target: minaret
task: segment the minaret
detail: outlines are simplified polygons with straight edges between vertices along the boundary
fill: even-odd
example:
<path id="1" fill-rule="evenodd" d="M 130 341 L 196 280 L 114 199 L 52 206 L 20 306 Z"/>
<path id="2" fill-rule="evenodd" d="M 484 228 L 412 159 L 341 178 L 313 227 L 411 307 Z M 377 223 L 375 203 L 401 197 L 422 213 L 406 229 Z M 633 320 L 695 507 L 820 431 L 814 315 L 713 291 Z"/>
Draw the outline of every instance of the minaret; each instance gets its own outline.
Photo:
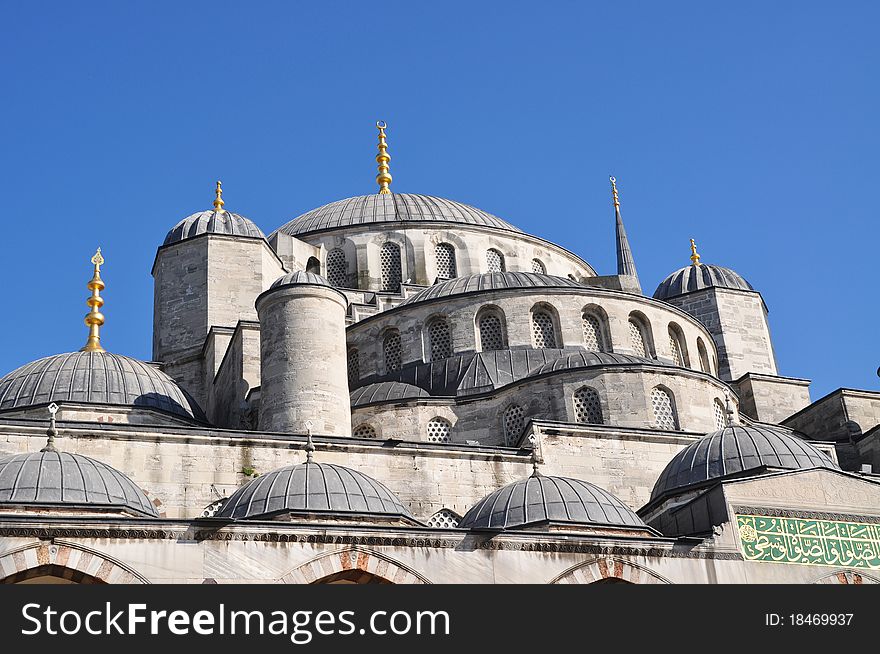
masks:
<path id="1" fill-rule="evenodd" d="M 623 223 L 620 211 L 620 205 L 618 193 L 616 185 L 616 177 L 610 176 L 610 182 L 611 182 L 616 223 L 617 274 L 620 276 L 627 276 L 632 278 L 640 293 L 641 289 L 636 268 L 626 232 Z"/>

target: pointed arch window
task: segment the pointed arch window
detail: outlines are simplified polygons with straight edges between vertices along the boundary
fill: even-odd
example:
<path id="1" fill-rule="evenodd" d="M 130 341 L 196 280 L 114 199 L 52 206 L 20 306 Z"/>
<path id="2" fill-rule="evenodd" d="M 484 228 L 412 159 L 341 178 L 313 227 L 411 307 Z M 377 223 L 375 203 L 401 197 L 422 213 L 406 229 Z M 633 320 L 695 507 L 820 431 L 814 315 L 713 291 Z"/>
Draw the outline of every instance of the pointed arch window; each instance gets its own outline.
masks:
<path id="1" fill-rule="evenodd" d="M 428 323 L 427 330 L 430 356 L 432 361 L 440 360 L 451 357 L 453 352 L 449 324 L 444 318 L 434 318 Z"/>
<path id="2" fill-rule="evenodd" d="M 714 411 L 715 429 L 718 430 L 724 429 L 727 425 L 727 419 L 725 406 L 720 399 L 716 398 L 713 404 Z"/>
<path id="3" fill-rule="evenodd" d="M 439 278 L 450 279 L 457 277 L 457 267 L 455 255 L 455 249 L 450 243 L 440 243 L 435 248 L 435 254 L 437 270 L 437 275 Z"/>
<path id="4" fill-rule="evenodd" d="M 575 392 L 573 399 L 575 414 L 575 418 L 578 423 L 593 424 L 604 424 L 599 396 L 597 391 L 590 387 L 583 387 Z"/>
<path id="5" fill-rule="evenodd" d="M 487 270 L 491 273 L 497 273 L 506 272 L 505 263 L 503 254 L 498 250 L 493 248 L 488 250 L 486 254 L 487 260 Z"/>
<path id="6" fill-rule="evenodd" d="M 641 321 L 634 317 L 630 317 L 629 322 L 630 342 L 630 346 L 635 355 L 642 357 L 648 357 L 648 350 L 645 333 L 645 329 Z"/>
<path id="7" fill-rule="evenodd" d="M 542 349 L 548 348 L 550 349 L 559 347 L 554 318 L 548 309 L 544 308 L 533 309 L 531 318 L 532 328 L 533 344 L 535 348 Z"/>
<path id="8" fill-rule="evenodd" d="M 383 350 L 386 372 L 393 372 L 401 369 L 401 338 L 398 330 L 394 329 L 387 331 L 383 339 Z"/>
<path id="9" fill-rule="evenodd" d="M 543 262 L 536 258 L 531 261 L 531 269 L 533 273 L 540 274 L 546 274 L 546 268 Z"/>
<path id="10" fill-rule="evenodd" d="M 360 365 L 359 350 L 356 348 L 350 348 L 347 353 L 348 379 L 350 386 L 358 382 L 360 378 Z"/>
<path id="11" fill-rule="evenodd" d="M 582 324 L 584 341 L 584 345 L 587 350 L 599 352 L 604 352 L 608 351 L 605 337 L 604 322 L 600 317 L 589 311 L 585 311 L 582 315 Z"/>
<path id="12" fill-rule="evenodd" d="M 503 415 L 503 428 L 505 445 L 511 446 L 515 445 L 522 433 L 525 423 L 525 412 L 523 407 L 519 405 L 511 405 L 505 411 Z"/>

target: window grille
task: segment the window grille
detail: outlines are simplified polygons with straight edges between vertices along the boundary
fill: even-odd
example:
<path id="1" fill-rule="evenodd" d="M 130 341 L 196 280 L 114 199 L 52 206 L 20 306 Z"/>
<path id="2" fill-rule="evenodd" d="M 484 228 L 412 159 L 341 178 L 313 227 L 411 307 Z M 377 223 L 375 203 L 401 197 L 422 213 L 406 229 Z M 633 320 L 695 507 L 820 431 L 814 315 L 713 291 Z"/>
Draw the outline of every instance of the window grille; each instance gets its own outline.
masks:
<path id="1" fill-rule="evenodd" d="M 534 311 L 532 317 L 532 329 L 535 348 L 556 348 L 557 346 L 554 323 L 550 314 L 545 311 Z"/>
<path id="2" fill-rule="evenodd" d="M 669 430 L 673 430 L 677 429 L 677 422 L 673 406 L 672 399 L 668 391 L 656 386 L 652 391 L 651 396 L 652 406 L 656 427 L 662 429 Z"/>
<path id="3" fill-rule="evenodd" d="M 575 418 L 577 423 L 596 424 L 604 424 L 599 396 L 595 389 L 588 387 L 584 387 L 575 392 L 574 397 Z"/>
<path id="4" fill-rule="evenodd" d="M 429 325 L 428 330 L 431 358 L 432 361 L 444 359 L 452 356 L 451 336 L 448 323 L 442 319 L 435 319 Z"/>
<path id="5" fill-rule="evenodd" d="M 635 320 L 631 319 L 629 321 L 629 325 L 631 344 L 632 349 L 637 356 L 646 357 L 647 355 L 647 350 L 642 327 Z"/>
<path id="6" fill-rule="evenodd" d="M 400 248 L 396 243 L 387 242 L 382 245 L 380 252 L 381 286 L 383 291 L 399 291 L 402 279 L 401 258 Z"/>
<path id="7" fill-rule="evenodd" d="M 427 429 L 427 441 L 437 443 L 450 443 L 450 438 L 451 426 L 449 422 L 442 418 L 434 418 L 428 422 Z"/>
<path id="8" fill-rule="evenodd" d="M 502 253 L 494 249 L 489 249 L 486 254 L 487 258 L 487 268 L 489 273 L 500 273 L 505 271 L 505 265 Z"/>
<path id="9" fill-rule="evenodd" d="M 497 314 L 491 313 L 480 317 L 479 321 L 480 341 L 482 351 L 502 350 L 504 346 L 503 327 L 501 318 Z"/>
<path id="10" fill-rule="evenodd" d="M 343 250 L 339 248 L 334 248 L 328 252 L 326 261 L 327 271 L 327 278 L 332 286 L 343 288 L 347 286 L 347 263 L 345 254 Z"/>
<path id="11" fill-rule="evenodd" d="M 532 272 L 539 274 L 546 274 L 546 269 L 543 263 L 538 259 L 532 259 Z"/>
<path id="12" fill-rule="evenodd" d="M 429 527 L 439 529 L 452 529 L 458 527 L 461 517 L 451 510 L 443 508 L 439 511 L 430 517 L 426 522 Z"/>
<path id="13" fill-rule="evenodd" d="M 399 333 L 395 330 L 387 333 L 384 338 L 383 345 L 386 372 L 393 372 L 399 370 L 401 366 L 401 338 Z"/>
<path id="14" fill-rule="evenodd" d="M 593 315 L 585 313 L 582 318 L 583 328 L 584 344 L 587 350 L 601 352 L 606 351 L 602 329 L 599 319 Z"/>
<path id="15" fill-rule="evenodd" d="M 447 243 L 439 243 L 435 249 L 435 253 L 437 268 L 437 273 L 438 277 L 450 279 L 457 277 L 457 269 L 455 257 L 455 251 L 453 246 Z"/>
<path id="16" fill-rule="evenodd" d="M 350 348 L 347 356 L 348 372 L 348 378 L 349 384 L 354 384 L 359 381 L 360 377 L 359 360 L 359 351 L 355 348 Z"/>
<path id="17" fill-rule="evenodd" d="M 375 428 L 369 424 L 365 423 L 358 426 L 353 432 L 353 436 L 359 438 L 376 438 L 377 434 Z"/>
<path id="18" fill-rule="evenodd" d="M 503 417 L 503 422 L 504 440 L 506 445 L 514 445 L 522 433 L 525 422 L 525 412 L 522 406 L 516 405 L 512 405 L 505 410 Z"/>

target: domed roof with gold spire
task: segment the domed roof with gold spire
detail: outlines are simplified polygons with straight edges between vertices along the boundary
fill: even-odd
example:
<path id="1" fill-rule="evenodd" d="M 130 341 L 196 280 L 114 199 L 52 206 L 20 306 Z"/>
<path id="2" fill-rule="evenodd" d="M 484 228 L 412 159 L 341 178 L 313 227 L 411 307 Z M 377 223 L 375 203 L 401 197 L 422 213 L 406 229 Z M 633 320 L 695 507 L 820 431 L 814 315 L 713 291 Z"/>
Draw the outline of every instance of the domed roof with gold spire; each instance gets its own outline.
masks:
<path id="1" fill-rule="evenodd" d="M 214 209 L 195 213 L 188 216 L 175 225 L 166 236 L 163 245 L 168 245 L 207 233 L 254 238 L 264 238 L 264 234 L 257 225 L 247 218 L 238 214 L 227 211 L 223 207 L 225 203 L 222 199 L 222 183 L 217 180 L 215 194 Z"/>
<path id="2" fill-rule="evenodd" d="M 732 269 L 712 264 L 701 263 L 694 239 L 691 239 L 691 264 L 668 275 L 658 286 L 652 297 L 661 300 L 712 287 L 749 291 L 755 290 L 748 281 Z"/>
<path id="3" fill-rule="evenodd" d="M 275 231 L 293 236 L 379 223 L 450 223 L 483 227 L 522 233 L 519 229 L 498 217 L 466 204 L 447 199 L 425 195 L 391 192 L 390 187 L 392 180 L 389 170 L 390 155 L 387 151 L 385 130 L 388 126 L 380 120 L 377 124 L 379 132 L 378 152 L 376 159 L 378 166 L 376 181 L 379 186 L 379 193 L 353 197 L 333 202 L 307 212 L 280 227 Z"/>
<path id="4" fill-rule="evenodd" d="M 42 358 L 24 365 L 0 378 L 0 411 L 7 411 L 48 404 L 66 402 L 148 408 L 202 422 L 207 421 L 196 402 L 169 376 L 152 365 L 136 359 L 105 351 L 100 341 L 100 328 L 106 320 L 100 309 L 105 302 L 99 294 L 105 287 L 99 271 L 104 260 L 99 248 L 92 260 L 94 267 L 93 276 L 87 285 L 93 294 L 87 300 L 90 310 L 84 319 L 90 331 L 86 344 L 80 351 L 58 354 Z"/>

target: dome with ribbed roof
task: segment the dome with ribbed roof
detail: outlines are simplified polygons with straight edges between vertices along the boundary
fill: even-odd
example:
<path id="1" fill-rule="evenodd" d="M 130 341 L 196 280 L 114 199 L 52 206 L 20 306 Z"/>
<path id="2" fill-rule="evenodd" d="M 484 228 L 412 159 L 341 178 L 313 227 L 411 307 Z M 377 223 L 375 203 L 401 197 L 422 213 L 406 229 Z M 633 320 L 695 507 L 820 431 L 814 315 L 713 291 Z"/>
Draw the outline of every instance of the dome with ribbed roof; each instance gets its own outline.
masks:
<path id="1" fill-rule="evenodd" d="M 672 367 L 672 364 L 653 359 L 644 358 L 639 356 L 582 350 L 553 359 L 529 372 L 529 376 L 533 377 L 556 371 L 605 366 L 621 366 L 644 365 Z"/>
<path id="2" fill-rule="evenodd" d="M 792 470 L 818 468 L 838 469 L 830 458 L 792 432 L 782 428 L 763 425 L 742 425 L 736 424 L 706 435 L 679 452 L 666 467 L 656 482 L 651 495 L 652 501 L 669 494 L 700 486 L 717 479 L 761 473 L 768 469 Z"/>
<path id="3" fill-rule="evenodd" d="M 184 392 L 171 377 L 151 365 L 133 358 L 107 352 L 87 352 L 79 351 L 46 357 L 27 364 L 0 378 L 0 411 L 19 409 L 36 405 L 68 402 L 150 408 L 182 417 L 205 421 L 204 415 L 193 398 Z"/>
<path id="4" fill-rule="evenodd" d="M 32 453 L 13 455 L 0 460 L 0 510 L 19 509 L 31 509 L 43 512 L 55 510 L 118 512 L 132 513 L 138 516 L 159 517 L 155 507 L 140 488 L 126 475 L 103 463 L 82 455 L 55 451 L 42 451 Z"/>
<path id="5" fill-rule="evenodd" d="M 582 289 L 587 288 L 582 284 L 570 279 L 545 274 L 520 272 L 502 272 L 498 273 L 485 273 L 456 278 L 430 286 L 406 299 L 401 305 L 407 305 L 425 301 L 477 292 L 512 289 L 555 288 L 572 289 Z"/>
<path id="6" fill-rule="evenodd" d="M 306 285 L 325 286 L 334 288 L 326 278 L 318 274 L 304 271 L 295 271 L 281 276 L 272 283 L 270 288 L 276 288 L 281 286 L 294 285 Z"/>
<path id="7" fill-rule="evenodd" d="M 198 236 L 205 233 L 256 238 L 265 238 L 264 234 L 256 224 L 249 219 L 238 214 L 223 210 L 209 210 L 195 213 L 185 218 L 175 225 L 167 234 L 163 246 Z"/>
<path id="8" fill-rule="evenodd" d="M 588 482 L 576 479 L 536 474 L 495 491 L 481 500 L 468 511 L 459 523 L 459 527 L 465 529 L 513 529 L 548 523 L 560 523 L 579 526 L 647 528 L 644 522 L 620 500 L 610 493 Z"/>
<path id="9" fill-rule="evenodd" d="M 712 287 L 750 291 L 754 290 L 750 283 L 732 269 L 716 265 L 702 263 L 698 265 L 690 265 L 673 272 L 661 282 L 654 293 L 653 298 L 662 300 L 699 290 Z"/>
<path id="10" fill-rule="evenodd" d="M 221 507 L 215 516 L 236 519 L 268 519 L 279 514 L 333 514 L 343 516 L 379 516 L 412 519 L 409 511 L 389 489 L 379 482 L 360 472 L 338 465 L 308 461 L 300 464 L 287 466 L 258 477 L 236 491 Z"/>
<path id="11" fill-rule="evenodd" d="M 449 223 L 485 227 L 521 233 L 519 229 L 498 217 L 471 206 L 447 199 L 423 195 L 399 193 L 358 196 L 333 202 L 307 212 L 280 227 L 277 231 L 294 236 L 337 229 L 373 224 L 392 223 Z"/>
<path id="12" fill-rule="evenodd" d="M 408 383 L 393 381 L 387 381 L 364 385 L 350 392 L 350 398 L 352 407 L 378 402 L 431 397 L 427 391 L 417 386 Z"/>

